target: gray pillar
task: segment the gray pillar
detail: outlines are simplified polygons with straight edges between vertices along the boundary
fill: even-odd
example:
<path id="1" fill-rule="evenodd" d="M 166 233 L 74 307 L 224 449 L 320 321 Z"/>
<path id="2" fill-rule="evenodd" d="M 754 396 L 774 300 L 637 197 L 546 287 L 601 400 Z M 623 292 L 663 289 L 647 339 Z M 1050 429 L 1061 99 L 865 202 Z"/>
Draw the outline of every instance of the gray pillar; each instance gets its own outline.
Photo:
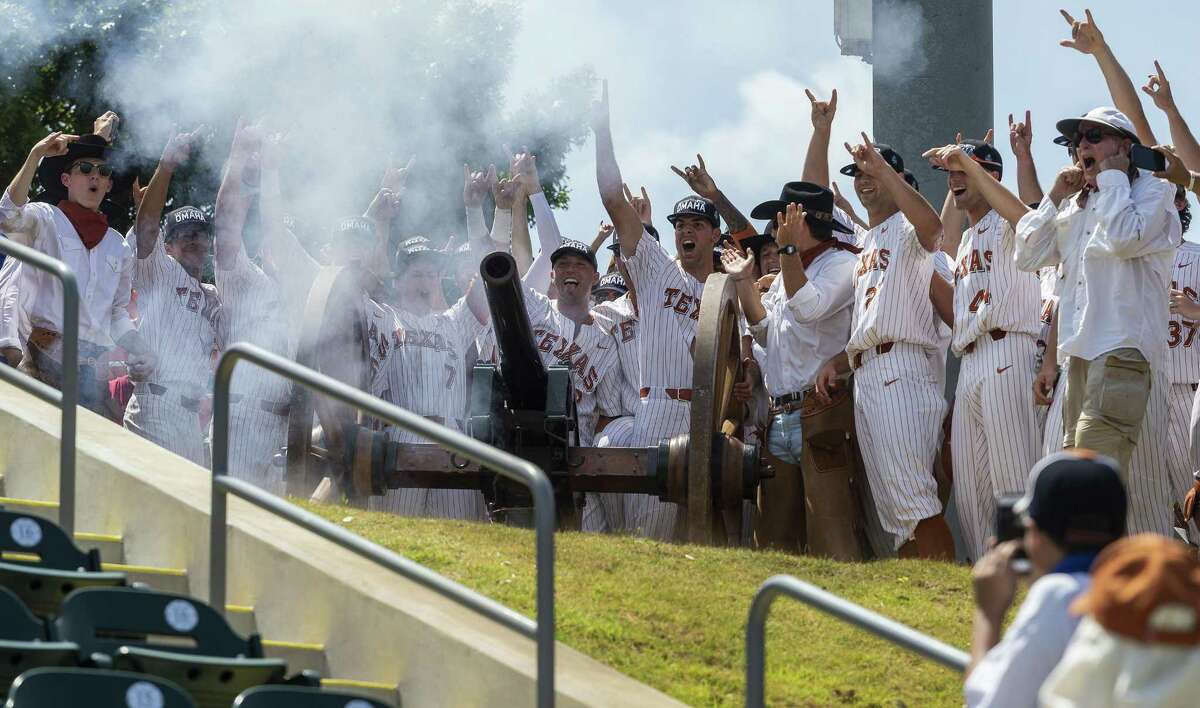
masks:
<path id="1" fill-rule="evenodd" d="M 923 194 L 939 210 L 946 194 L 945 174 L 931 170 L 919 155 L 930 147 L 952 142 L 958 130 L 966 137 L 982 138 L 993 120 L 993 73 L 992 0 L 874 0 L 872 40 L 873 87 L 873 139 L 890 144 L 902 155 L 908 168 L 917 177 Z"/>

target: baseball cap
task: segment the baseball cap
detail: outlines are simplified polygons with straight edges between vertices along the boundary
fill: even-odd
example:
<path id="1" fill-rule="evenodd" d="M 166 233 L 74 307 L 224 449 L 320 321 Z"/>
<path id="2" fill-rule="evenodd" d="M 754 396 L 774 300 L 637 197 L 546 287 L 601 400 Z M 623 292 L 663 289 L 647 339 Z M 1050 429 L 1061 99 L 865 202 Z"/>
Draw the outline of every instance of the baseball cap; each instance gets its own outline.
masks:
<path id="1" fill-rule="evenodd" d="M 914 174 L 907 169 L 904 169 L 901 173 L 906 183 L 910 185 L 915 190 L 919 192 L 920 188 L 919 183 Z"/>
<path id="2" fill-rule="evenodd" d="M 374 223 L 368 219 L 360 216 L 352 216 L 340 220 L 335 226 L 333 230 L 333 235 L 338 238 L 349 237 L 365 237 L 374 238 L 375 234 Z"/>
<path id="3" fill-rule="evenodd" d="M 1200 563 L 1186 545 L 1174 540 L 1153 534 L 1139 534 L 1112 543 L 1101 552 L 1093 565 L 1090 587 L 1071 604 L 1071 612 L 1077 615 L 1090 614 L 1094 620 L 1114 635 L 1144 643 L 1183 646 L 1200 646 Z"/>
<path id="4" fill-rule="evenodd" d="M 601 291 L 608 290 L 614 291 L 621 294 L 628 292 L 628 287 L 623 277 L 618 273 L 613 272 L 601 277 L 592 290 L 593 294 Z"/>
<path id="5" fill-rule="evenodd" d="M 1063 119 L 1056 123 L 1057 130 L 1070 141 L 1080 132 L 1081 123 L 1090 123 L 1108 127 L 1137 143 L 1141 143 L 1129 118 L 1123 113 L 1115 108 L 1107 106 L 1103 106 L 1092 109 L 1080 117 Z"/>
<path id="6" fill-rule="evenodd" d="M 994 146 L 981 140 L 973 139 L 968 139 L 959 144 L 959 149 L 985 168 L 998 172 L 1002 177 L 1003 167 L 1003 159 L 1001 154 Z M 930 165 L 933 170 L 946 171 L 943 167 L 936 165 Z"/>
<path id="7" fill-rule="evenodd" d="M 882 143 L 875 143 L 875 149 L 894 170 L 898 173 L 903 173 L 905 168 L 903 159 L 890 145 Z M 853 176 L 859 172 L 856 164 L 852 162 L 839 170 L 842 175 Z"/>
<path id="8" fill-rule="evenodd" d="M 695 196 L 689 196 L 678 201 L 674 206 L 672 213 L 665 218 L 673 225 L 683 216 L 697 216 L 705 218 L 716 228 L 720 228 L 720 220 L 714 203 L 706 198 Z"/>
<path id="9" fill-rule="evenodd" d="M 561 257 L 568 254 L 576 255 L 588 261 L 593 268 L 597 268 L 597 261 L 594 254 L 588 245 L 579 241 L 568 239 L 564 239 L 559 247 L 554 250 L 550 256 L 550 261 L 552 265 Z"/>
<path id="10" fill-rule="evenodd" d="M 1098 549 L 1124 535 L 1127 510 L 1127 497 L 1114 460 L 1088 450 L 1074 449 L 1047 456 L 1036 464 L 1030 474 L 1031 478 L 1027 493 L 1012 506 L 1015 513 L 1033 520 L 1039 529 L 1065 549 Z"/>
<path id="11" fill-rule="evenodd" d="M 199 230 L 210 234 L 210 224 L 203 211 L 193 206 L 183 206 L 166 214 L 164 218 L 164 242 L 170 241 L 190 230 Z"/>

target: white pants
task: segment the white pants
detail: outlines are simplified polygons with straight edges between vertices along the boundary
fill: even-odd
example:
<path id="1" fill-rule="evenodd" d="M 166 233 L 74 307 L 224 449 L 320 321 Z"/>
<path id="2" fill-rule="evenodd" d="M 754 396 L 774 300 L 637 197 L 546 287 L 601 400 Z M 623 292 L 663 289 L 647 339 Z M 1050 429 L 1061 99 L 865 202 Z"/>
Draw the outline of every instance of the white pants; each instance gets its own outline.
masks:
<path id="1" fill-rule="evenodd" d="M 286 443 L 288 418 L 259 408 L 259 399 L 245 398 L 230 405 L 229 436 L 229 473 L 236 478 L 246 481 L 274 494 L 282 496 L 286 491 L 286 464 L 279 464 L 276 458 Z"/>
<path id="2" fill-rule="evenodd" d="M 202 467 L 210 467 L 210 461 L 204 445 L 204 432 L 201 427 L 197 410 L 183 407 L 180 393 L 169 387 L 160 395 L 151 394 L 144 382 L 134 383 L 134 392 L 126 408 L 123 424 L 125 428 L 154 443 Z"/>
<path id="3" fill-rule="evenodd" d="M 619 533 L 627 530 L 625 509 L 629 495 L 618 493 L 603 493 L 587 492 L 585 496 L 585 504 L 581 524 L 582 531 L 609 533 Z M 612 420 L 597 437 L 595 443 L 596 447 L 633 447 L 635 426 L 635 418 L 631 416 L 623 416 Z"/>
<path id="4" fill-rule="evenodd" d="M 478 521 L 488 521 L 487 505 L 483 495 L 479 490 L 463 489 L 402 488 L 387 490 L 383 496 L 371 496 L 368 502 L 368 508 L 373 511 L 384 511 L 403 516 Z M 391 428 L 388 436 L 392 441 L 408 443 L 429 443 L 427 439 L 410 432 Z M 448 421 L 450 427 L 460 430 L 457 421 Z"/>
<path id="5" fill-rule="evenodd" d="M 1042 439 L 1042 458 L 1063 450 L 1064 439 L 1063 424 L 1063 411 L 1067 377 L 1064 372 L 1060 376 L 1053 392 L 1052 402 L 1047 411 L 1045 418 L 1045 426 Z"/>
<path id="6" fill-rule="evenodd" d="M 653 395 L 649 398 L 642 399 L 634 418 L 634 429 L 631 434 L 634 447 L 655 447 L 661 440 L 688 432 L 690 423 L 690 402 Z M 678 506 L 673 503 L 660 501 L 656 496 L 640 494 L 625 495 L 625 519 L 628 529 L 631 533 L 661 540 L 674 540 Z"/>
<path id="7" fill-rule="evenodd" d="M 1194 484 L 1193 474 L 1196 468 L 1190 453 L 1191 416 L 1196 392 L 1195 384 L 1171 384 L 1168 396 L 1168 422 L 1167 426 L 1170 481 L 1172 488 L 1172 505 L 1182 507 L 1183 499 Z M 1195 529 L 1188 529 L 1190 536 L 1195 540 Z"/>
<path id="8" fill-rule="evenodd" d="M 1004 494 L 1023 494 L 1031 468 L 1040 457 L 1041 431 L 1037 425 L 1031 385 L 1034 375 L 1036 345 L 1033 336 L 1011 333 L 998 341 L 985 334 L 976 340 L 976 349 L 962 357 L 953 415 L 951 441 L 954 472 L 954 498 L 966 551 L 972 560 L 978 560 L 987 549 L 986 540 L 991 534 L 994 523 L 996 496 Z"/>
<path id="9" fill-rule="evenodd" d="M 932 471 L 939 446 L 947 404 L 922 347 L 898 342 L 888 353 L 877 355 L 870 349 L 855 374 L 855 419 L 866 473 L 882 529 L 893 537 L 893 548 L 898 549 L 911 538 L 918 522 L 943 512 Z"/>

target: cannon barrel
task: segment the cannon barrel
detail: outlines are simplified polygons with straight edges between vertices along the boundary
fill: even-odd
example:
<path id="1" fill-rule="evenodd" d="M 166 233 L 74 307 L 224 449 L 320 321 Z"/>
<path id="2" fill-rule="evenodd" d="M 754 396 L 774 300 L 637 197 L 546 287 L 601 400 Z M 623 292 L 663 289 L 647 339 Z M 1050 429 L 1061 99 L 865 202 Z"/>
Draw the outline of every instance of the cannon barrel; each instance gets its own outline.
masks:
<path id="1" fill-rule="evenodd" d="M 548 377 L 535 344 L 525 305 L 525 294 L 515 261 L 508 253 L 497 252 L 488 255 L 481 261 L 480 272 L 485 290 L 500 356 L 499 371 L 507 392 L 509 408 L 539 411 L 545 407 Z"/>

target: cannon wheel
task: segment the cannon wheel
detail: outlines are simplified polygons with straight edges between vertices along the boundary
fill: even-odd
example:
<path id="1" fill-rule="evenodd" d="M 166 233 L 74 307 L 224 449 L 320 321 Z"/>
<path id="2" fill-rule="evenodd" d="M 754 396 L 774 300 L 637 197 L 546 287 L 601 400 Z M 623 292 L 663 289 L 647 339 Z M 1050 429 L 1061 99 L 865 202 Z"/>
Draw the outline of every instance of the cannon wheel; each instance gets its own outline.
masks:
<path id="1" fill-rule="evenodd" d="M 686 540 L 694 543 L 713 544 L 715 528 L 724 528 L 727 542 L 735 543 L 740 536 L 741 522 L 740 494 L 735 508 L 722 509 L 720 517 L 714 514 L 714 499 L 718 496 L 712 488 L 713 480 L 723 478 L 713 475 L 714 442 L 723 432 L 735 437 L 740 434 L 743 407 L 732 399 L 732 389 L 742 372 L 737 300 L 734 282 L 726 274 L 714 273 L 707 278 L 703 292 L 693 352 L 693 397 L 691 407 L 686 519 L 687 523 Z"/>
<path id="2" fill-rule="evenodd" d="M 323 267 L 309 291 L 297 351 L 297 362 L 359 389 L 367 388 L 369 369 L 367 350 L 369 339 L 363 331 L 362 309 L 366 299 L 365 277 L 362 270 L 350 267 Z M 314 412 L 322 428 L 328 459 L 334 463 L 334 468 L 344 474 L 346 442 L 344 438 L 345 424 L 357 422 L 359 415 L 355 409 L 312 392 L 303 385 L 293 385 L 289 412 L 287 458 L 287 494 L 308 497 L 320 481 L 320 473 L 312 462 Z M 348 487 L 344 490 L 353 496 L 353 489 Z"/>

